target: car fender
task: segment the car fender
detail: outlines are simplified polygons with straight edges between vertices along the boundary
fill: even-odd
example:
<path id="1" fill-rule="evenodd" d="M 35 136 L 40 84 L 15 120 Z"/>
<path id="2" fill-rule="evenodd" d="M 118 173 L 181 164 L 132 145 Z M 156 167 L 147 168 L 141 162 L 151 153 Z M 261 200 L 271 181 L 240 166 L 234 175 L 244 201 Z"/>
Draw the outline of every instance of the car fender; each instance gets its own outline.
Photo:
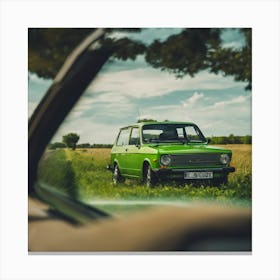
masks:
<path id="1" fill-rule="evenodd" d="M 144 158 L 142 165 L 142 176 L 143 174 L 143 170 L 145 163 L 147 163 L 151 166 L 152 170 L 157 168 L 158 166 L 157 167 L 157 162 L 154 162 L 152 161 L 148 158 Z"/>

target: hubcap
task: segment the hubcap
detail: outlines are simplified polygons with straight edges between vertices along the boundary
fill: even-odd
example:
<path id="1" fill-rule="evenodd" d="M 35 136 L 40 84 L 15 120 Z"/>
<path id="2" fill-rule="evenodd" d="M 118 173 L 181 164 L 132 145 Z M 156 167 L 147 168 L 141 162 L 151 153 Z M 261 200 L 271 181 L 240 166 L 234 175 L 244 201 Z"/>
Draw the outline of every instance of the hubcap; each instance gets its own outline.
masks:
<path id="1" fill-rule="evenodd" d="M 149 188 L 151 184 L 151 171 L 150 167 L 147 168 L 146 180 L 146 184 Z"/>
<path id="2" fill-rule="evenodd" d="M 115 166 L 113 176 L 113 184 L 116 185 L 118 181 L 118 176 L 119 176 L 118 172 L 118 168 L 119 167 Z"/>

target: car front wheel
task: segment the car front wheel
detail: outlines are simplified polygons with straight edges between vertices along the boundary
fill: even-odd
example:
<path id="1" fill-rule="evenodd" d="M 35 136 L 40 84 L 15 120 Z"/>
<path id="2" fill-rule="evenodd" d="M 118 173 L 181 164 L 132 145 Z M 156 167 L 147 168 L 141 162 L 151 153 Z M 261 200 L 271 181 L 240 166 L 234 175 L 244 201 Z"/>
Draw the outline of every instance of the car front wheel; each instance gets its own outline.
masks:
<path id="1" fill-rule="evenodd" d="M 114 187 L 115 185 L 116 187 L 119 183 L 123 183 L 124 182 L 124 178 L 122 177 L 117 164 L 115 164 L 112 177 Z"/>
<path id="2" fill-rule="evenodd" d="M 151 187 L 155 185 L 157 182 L 157 178 L 155 174 L 152 170 L 150 165 L 148 164 L 146 164 L 144 168 L 143 178 L 144 183 L 147 187 Z"/>

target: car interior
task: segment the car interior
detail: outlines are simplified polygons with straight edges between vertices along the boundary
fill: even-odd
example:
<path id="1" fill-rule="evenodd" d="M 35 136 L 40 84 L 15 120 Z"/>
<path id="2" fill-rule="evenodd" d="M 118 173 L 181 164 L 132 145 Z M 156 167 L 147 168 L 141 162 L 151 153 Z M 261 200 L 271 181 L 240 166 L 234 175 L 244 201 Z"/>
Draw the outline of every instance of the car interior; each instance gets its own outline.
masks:
<path id="1" fill-rule="evenodd" d="M 89 205 L 61 193 L 40 181 L 38 177 L 38 164 L 53 136 L 67 115 L 82 95 L 87 87 L 96 77 L 98 73 L 114 52 L 116 46 L 99 44 L 106 34 L 105 29 L 97 29 L 83 40 L 68 57 L 48 90 L 29 120 L 28 131 L 28 244 L 29 254 L 41 252 L 104 252 L 108 253 L 115 252 L 124 253 L 131 252 L 203 252 L 252 253 L 252 208 L 220 205 L 213 202 L 197 202 L 187 206 L 173 205 L 152 207 L 125 216 L 119 217 L 100 209 L 98 206 Z M 173 139 L 178 137 L 177 130 L 160 133 L 160 139 Z M 133 138 L 131 144 L 139 144 L 139 138 Z"/>

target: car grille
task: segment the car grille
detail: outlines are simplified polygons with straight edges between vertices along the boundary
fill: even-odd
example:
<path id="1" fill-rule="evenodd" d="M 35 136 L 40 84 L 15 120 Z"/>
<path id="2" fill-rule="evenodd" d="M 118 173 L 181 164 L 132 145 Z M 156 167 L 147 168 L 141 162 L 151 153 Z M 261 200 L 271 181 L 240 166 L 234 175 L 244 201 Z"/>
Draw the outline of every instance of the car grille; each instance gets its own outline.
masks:
<path id="1" fill-rule="evenodd" d="M 212 153 L 207 154 L 203 153 L 205 154 L 193 154 L 187 155 L 189 154 L 183 155 L 171 155 L 171 165 L 174 166 L 187 166 L 189 165 L 194 166 L 198 166 L 217 165 L 221 165 L 220 158 L 220 154 L 210 154 Z"/>

